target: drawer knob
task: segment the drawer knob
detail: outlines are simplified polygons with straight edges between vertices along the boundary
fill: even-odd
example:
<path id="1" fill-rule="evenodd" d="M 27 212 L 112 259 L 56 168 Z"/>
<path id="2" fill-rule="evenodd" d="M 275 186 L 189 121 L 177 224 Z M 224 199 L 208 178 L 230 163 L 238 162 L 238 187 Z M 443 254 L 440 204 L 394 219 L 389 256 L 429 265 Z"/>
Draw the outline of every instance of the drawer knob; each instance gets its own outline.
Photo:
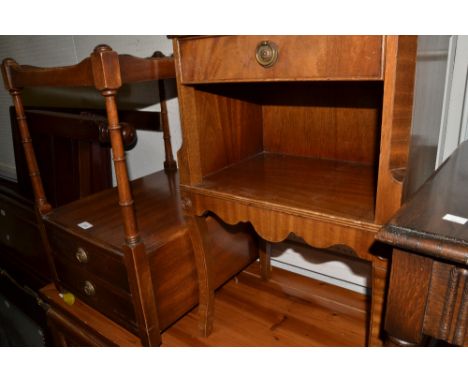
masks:
<path id="1" fill-rule="evenodd" d="M 88 262 L 88 256 L 86 252 L 83 248 L 79 247 L 76 252 L 75 256 L 78 261 L 78 262 L 83 264 Z"/>
<path id="2" fill-rule="evenodd" d="M 84 293 L 88 296 L 94 296 L 95 294 L 95 288 L 93 284 L 89 281 L 85 281 L 84 288 Z"/>
<path id="3" fill-rule="evenodd" d="M 278 48 L 276 44 L 270 41 L 261 41 L 256 48 L 256 59 L 258 63 L 262 66 L 266 68 L 273 66 L 277 62 L 278 56 Z"/>

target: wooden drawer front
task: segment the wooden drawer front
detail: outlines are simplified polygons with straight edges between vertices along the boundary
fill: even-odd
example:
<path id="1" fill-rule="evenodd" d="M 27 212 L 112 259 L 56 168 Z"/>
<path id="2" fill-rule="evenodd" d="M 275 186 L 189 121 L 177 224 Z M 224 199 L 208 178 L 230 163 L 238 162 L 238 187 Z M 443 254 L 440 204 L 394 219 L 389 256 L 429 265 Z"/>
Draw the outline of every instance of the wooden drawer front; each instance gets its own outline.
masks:
<path id="1" fill-rule="evenodd" d="M 55 263 L 60 281 L 64 288 L 77 296 L 87 304 L 131 331 L 136 332 L 136 323 L 134 311 L 130 294 L 126 293 L 115 286 L 99 278 L 82 268 L 64 259 L 56 259 Z M 92 284 L 94 290 L 94 294 L 90 295 L 85 292 L 85 286 L 87 282 Z"/>
<path id="2" fill-rule="evenodd" d="M 44 252 L 40 235 L 37 225 L 36 218 L 33 210 L 19 205 L 8 200 L 4 199 L 0 196 L 0 243 L 17 251 L 20 256 L 27 258 L 42 258 Z"/>
<path id="3" fill-rule="evenodd" d="M 189 38 L 179 40 L 179 50 L 181 65 L 182 83 L 188 84 L 193 83 L 276 80 L 377 80 L 382 79 L 382 36 L 226 36 L 222 37 Z M 267 68 L 260 65 L 256 59 L 256 50 L 259 43 L 266 40 L 275 43 L 278 48 L 278 58 L 276 64 Z"/>
<path id="4" fill-rule="evenodd" d="M 47 228 L 51 245 L 54 253 L 54 257 L 63 259 L 104 280 L 129 293 L 130 292 L 126 270 L 123 261 L 123 255 L 105 250 L 89 242 L 79 238 L 52 225 L 46 223 Z M 77 257 L 77 252 L 80 248 L 86 252 L 87 262 L 80 262 Z"/>

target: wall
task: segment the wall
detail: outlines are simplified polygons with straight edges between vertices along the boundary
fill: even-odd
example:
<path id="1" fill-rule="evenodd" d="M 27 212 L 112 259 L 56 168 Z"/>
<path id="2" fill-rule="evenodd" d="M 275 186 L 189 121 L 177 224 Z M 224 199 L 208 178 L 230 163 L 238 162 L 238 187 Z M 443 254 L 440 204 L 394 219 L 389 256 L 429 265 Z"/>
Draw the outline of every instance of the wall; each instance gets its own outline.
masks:
<path id="1" fill-rule="evenodd" d="M 75 64 L 87 57 L 95 46 L 102 43 L 107 44 L 120 53 L 127 53 L 142 57 L 149 56 L 158 50 L 167 55 L 172 54 L 172 42 L 164 36 L 0 36 L 0 58 L 11 57 L 21 64 L 31 64 L 37 66 L 58 66 Z M 138 143 L 134 149 L 128 152 L 130 178 L 134 179 L 148 174 L 163 168 L 164 154 L 164 147 L 161 133 L 143 131 L 138 133 Z M 78 97 L 68 90 L 51 88 L 32 91 L 25 94 L 25 103 L 37 106 L 68 106 L 103 107 L 103 98 L 91 90 L 81 90 Z M 10 127 L 8 108 L 11 103 L 11 98 L 2 86 L 0 92 L 0 175 L 12 179 L 16 179 L 14 155 Z M 142 110 L 159 110 L 159 96 L 155 87 L 151 84 L 139 84 L 123 88 L 119 95 L 119 105 L 126 106 L 135 106 Z M 174 154 L 181 144 L 180 126 L 177 99 L 175 95 L 175 81 L 167 81 L 167 96 L 174 95 L 168 102 L 168 111 Z"/>

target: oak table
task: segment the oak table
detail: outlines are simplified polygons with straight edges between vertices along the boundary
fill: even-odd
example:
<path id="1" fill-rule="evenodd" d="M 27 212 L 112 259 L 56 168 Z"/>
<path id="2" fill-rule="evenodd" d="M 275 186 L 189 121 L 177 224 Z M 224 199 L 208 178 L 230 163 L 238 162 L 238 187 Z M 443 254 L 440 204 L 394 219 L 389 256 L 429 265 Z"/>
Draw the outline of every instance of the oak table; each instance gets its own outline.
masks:
<path id="1" fill-rule="evenodd" d="M 386 312 L 385 329 L 388 335 L 387 345 L 421 345 L 429 337 L 455 345 L 464 346 L 468 344 L 467 332 L 468 304 L 468 201 L 466 194 L 468 187 L 468 142 L 464 142 L 457 150 L 421 188 L 378 233 L 377 239 L 394 246 Z"/>

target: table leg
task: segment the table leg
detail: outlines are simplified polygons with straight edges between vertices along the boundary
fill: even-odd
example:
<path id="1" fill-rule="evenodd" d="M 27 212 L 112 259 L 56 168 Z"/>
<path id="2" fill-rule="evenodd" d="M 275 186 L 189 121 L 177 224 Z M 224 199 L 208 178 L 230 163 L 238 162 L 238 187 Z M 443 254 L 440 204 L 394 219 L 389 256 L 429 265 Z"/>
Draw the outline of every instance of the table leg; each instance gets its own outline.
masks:
<path id="1" fill-rule="evenodd" d="M 199 290 L 199 328 L 201 335 L 206 337 L 212 332 L 214 316 L 214 286 L 211 256 L 210 251 L 209 239 L 206 218 L 202 216 L 197 216 L 189 215 L 184 217 L 188 225 L 193 246 L 195 261 L 198 276 Z"/>
<path id="2" fill-rule="evenodd" d="M 267 243 L 264 239 L 260 238 L 258 240 L 258 246 L 260 265 L 260 271 L 262 280 L 267 281 L 270 279 L 271 273 L 271 261 L 270 254 L 267 247 Z"/>
<path id="3" fill-rule="evenodd" d="M 375 258 L 377 259 L 372 262 L 372 284 L 371 309 L 368 332 L 367 341 L 367 346 L 383 346 L 383 319 L 385 296 L 386 287 L 387 283 L 388 261 Z"/>

